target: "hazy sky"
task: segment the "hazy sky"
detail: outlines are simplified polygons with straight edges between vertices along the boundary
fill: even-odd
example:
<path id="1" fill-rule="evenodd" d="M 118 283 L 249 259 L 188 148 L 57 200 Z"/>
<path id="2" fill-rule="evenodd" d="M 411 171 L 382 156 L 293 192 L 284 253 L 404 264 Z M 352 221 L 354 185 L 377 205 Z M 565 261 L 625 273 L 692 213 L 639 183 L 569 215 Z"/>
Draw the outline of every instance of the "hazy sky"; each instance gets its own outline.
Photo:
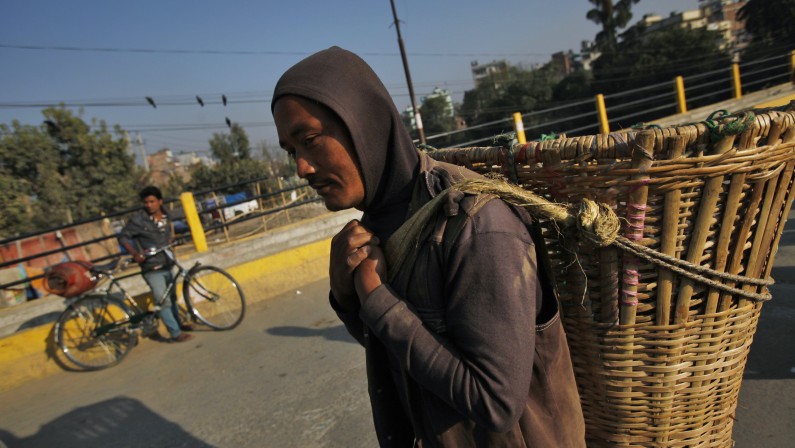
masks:
<path id="1" fill-rule="evenodd" d="M 140 130 L 150 153 L 166 146 L 177 152 L 205 149 L 212 132 L 226 132 L 225 117 L 243 125 L 253 145 L 262 140 L 275 145 L 276 141 L 269 101 L 275 82 L 288 67 L 309 54 L 335 44 L 360 54 L 375 70 L 391 92 L 399 110 L 410 104 L 389 0 L 267 0 L 189 1 L 5 0 L 0 23 L 0 124 L 15 120 L 40 125 L 42 104 L 84 105 L 83 119 L 97 118 L 129 130 Z M 599 28 L 584 17 L 592 5 L 586 0 L 395 0 L 417 98 L 428 93 L 436 86 L 451 90 L 458 101 L 465 90 L 473 88 L 470 61 L 508 60 L 527 65 L 546 62 L 553 52 L 570 49 L 579 51 L 581 40 L 592 40 Z M 634 7 L 634 21 L 648 13 L 662 14 L 697 8 L 698 0 L 643 0 Z M 146 95 L 160 104 L 156 110 L 146 103 Z M 228 106 L 221 105 L 221 94 L 228 96 Z M 203 108 L 195 101 L 196 94 L 206 102 Z"/>

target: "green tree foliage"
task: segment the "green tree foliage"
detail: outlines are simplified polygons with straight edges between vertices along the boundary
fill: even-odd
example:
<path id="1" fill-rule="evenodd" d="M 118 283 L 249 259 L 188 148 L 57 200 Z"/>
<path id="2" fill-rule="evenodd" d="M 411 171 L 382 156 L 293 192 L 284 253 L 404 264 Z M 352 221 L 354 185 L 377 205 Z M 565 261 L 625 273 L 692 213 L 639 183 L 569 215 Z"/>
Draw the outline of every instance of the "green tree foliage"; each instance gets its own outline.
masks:
<path id="1" fill-rule="evenodd" d="M 425 100 L 420 108 L 424 130 L 426 135 L 442 134 L 451 131 L 455 129 L 455 121 L 452 109 L 451 111 L 446 100 L 442 97 L 439 96 L 435 97 L 430 97 Z M 438 147 L 449 145 L 449 137 L 441 137 L 428 143 Z"/>
<path id="2" fill-rule="evenodd" d="M 787 54 L 795 41 L 795 0 L 750 0 L 739 10 L 738 19 L 745 21 L 746 31 L 751 34 L 751 43 L 743 52 L 743 60 L 747 61 L 785 54 L 783 59 L 787 59 Z M 786 60 L 773 62 L 777 65 L 786 62 Z"/>
<path id="3" fill-rule="evenodd" d="M 595 41 L 597 49 L 606 54 L 615 53 L 618 43 L 618 29 L 626 27 L 632 17 L 631 9 L 632 5 L 638 3 L 640 0 L 619 0 L 615 2 L 612 0 L 589 0 L 595 7 L 587 12 L 586 17 L 598 25 L 601 25 L 602 29 L 596 36 Z"/>
<path id="4" fill-rule="evenodd" d="M 267 174 L 272 178 L 282 177 L 287 178 L 292 177 L 296 175 L 296 166 L 293 159 L 289 156 L 287 152 L 278 146 L 272 146 L 263 141 L 258 145 L 260 153 L 267 167 Z"/>
<path id="5" fill-rule="evenodd" d="M 3 235 L 7 236 L 35 231 L 129 207 L 136 203 L 136 193 L 142 185 L 143 173 L 137 168 L 118 127 L 111 133 L 104 121 L 87 123 L 64 107 L 43 109 L 44 122 L 41 126 L 22 125 L 15 120 L 10 126 L 0 124 L 0 183 L 12 185 L 3 201 L 4 218 Z"/>
<path id="6" fill-rule="evenodd" d="M 251 158 L 251 149 L 248 137 L 243 128 L 233 123 L 229 133 L 214 133 L 209 142 L 212 156 L 216 163 L 211 167 L 200 165 L 192 172 L 189 188 L 193 190 L 215 189 L 220 187 L 232 185 L 268 175 L 268 168 L 264 162 Z M 236 192 L 234 188 L 227 191 L 231 193 Z"/>
<path id="7" fill-rule="evenodd" d="M 614 54 L 605 54 L 595 61 L 593 68 L 593 93 L 609 93 L 620 92 L 664 82 L 671 82 L 676 75 L 690 76 L 722 68 L 729 69 L 731 61 L 728 51 L 720 48 L 721 38 L 720 33 L 703 28 L 693 29 L 673 27 L 645 35 L 640 38 L 622 41 Z"/>
<path id="8" fill-rule="evenodd" d="M 464 139 L 476 139 L 513 131 L 513 126 L 510 118 L 515 111 L 524 113 L 549 107 L 551 103 L 554 87 L 563 77 L 562 71 L 552 63 L 537 69 L 527 70 L 517 67 L 509 67 L 507 71 L 493 75 L 480 81 L 475 89 L 465 92 L 462 106 L 460 112 L 470 127 L 497 121 L 498 123 L 468 132 Z M 532 125 L 532 120 L 525 120 L 525 127 Z"/>
<path id="9" fill-rule="evenodd" d="M 795 0 L 748 0 L 739 12 L 739 20 L 745 21 L 745 28 L 752 36 L 753 42 L 771 45 L 786 44 L 791 46 L 795 40 Z"/>

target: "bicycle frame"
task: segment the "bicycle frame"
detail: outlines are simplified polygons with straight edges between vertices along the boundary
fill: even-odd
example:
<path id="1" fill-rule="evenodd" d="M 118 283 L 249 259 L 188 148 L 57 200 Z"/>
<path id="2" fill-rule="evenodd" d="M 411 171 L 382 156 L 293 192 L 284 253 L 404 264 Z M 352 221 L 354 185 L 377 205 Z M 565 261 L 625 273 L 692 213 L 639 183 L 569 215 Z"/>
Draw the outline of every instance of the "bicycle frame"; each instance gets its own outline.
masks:
<path id="1" fill-rule="evenodd" d="M 109 272 L 97 273 L 102 277 L 100 284 L 104 278 L 110 281 L 105 288 L 96 287 L 88 292 L 69 300 L 67 306 L 86 296 L 111 296 L 123 302 L 131 310 L 130 322 L 136 329 L 146 316 L 152 314 L 156 316 L 166 298 L 175 290 L 180 279 L 186 277 L 188 273 L 200 265 L 198 261 L 189 270 L 179 262 L 171 249 L 171 245 L 163 247 L 147 251 L 146 256 L 151 256 L 161 252 L 165 253 L 169 260 L 177 270 L 173 277 L 172 281 L 167 285 L 166 289 L 161 297 L 153 297 L 153 305 L 151 310 L 145 310 L 139 304 L 125 288 L 120 283 L 122 279 L 117 279 L 113 273 L 123 270 L 128 265 L 131 260 L 126 260 L 121 266 Z"/>

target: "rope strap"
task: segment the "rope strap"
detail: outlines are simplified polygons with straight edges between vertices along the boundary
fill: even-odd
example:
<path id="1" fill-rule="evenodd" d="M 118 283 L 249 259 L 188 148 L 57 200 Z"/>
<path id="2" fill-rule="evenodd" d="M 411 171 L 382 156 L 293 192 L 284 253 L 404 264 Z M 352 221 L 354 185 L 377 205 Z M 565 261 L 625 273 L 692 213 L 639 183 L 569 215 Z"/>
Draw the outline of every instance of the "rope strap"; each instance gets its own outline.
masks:
<path id="1" fill-rule="evenodd" d="M 408 251 L 412 245 L 418 243 L 417 239 L 422 228 L 429 220 L 444 197 L 452 191 L 457 191 L 470 194 L 492 194 L 511 204 L 525 208 L 535 218 L 549 219 L 564 229 L 575 229 L 582 238 L 599 247 L 614 246 L 626 252 L 631 253 L 647 261 L 695 281 L 730 294 L 734 294 L 757 301 L 766 301 L 772 299 L 768 290 L 761 294 L 726 285 L 717 280 L 766 287 L 774 283 L 772 278 L 761 279 L 722 272 L 670 256 L 639 244 L 619 235 L 620 221 L 611 208 L 588 199 L 584 199 L 578 208 L 549 201 L 515 185 L 492 179 L 470 179 L 457 183 L 436 197 L 431 205 L 412 216 L 411 230 L 403 229 L 395 233 L 401 236 L 395 241 L 403 241 L 402 247 L 392 253 L 393 257 L 403 258 L 401 252 Z"/>

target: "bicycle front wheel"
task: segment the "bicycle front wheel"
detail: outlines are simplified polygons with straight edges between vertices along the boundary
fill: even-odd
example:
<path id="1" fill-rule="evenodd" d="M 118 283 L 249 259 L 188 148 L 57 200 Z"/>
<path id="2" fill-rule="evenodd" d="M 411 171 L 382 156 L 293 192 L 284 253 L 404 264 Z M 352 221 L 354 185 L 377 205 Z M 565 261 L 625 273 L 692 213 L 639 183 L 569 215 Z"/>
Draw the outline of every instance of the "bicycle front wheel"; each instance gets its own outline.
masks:
<path id="1" fill-rule="evenodd" d="M 213 266 L 201 266 L 189 272 L 183 283 L 183 296 L 191 314 L 205 324 L 217 330 L 227 330 L 236 327 L 243 319 L 245 312 L 245 300 L 243 291 L 235 279 L 228 272 Z"/>
<path id="2" fill-rule="evenodd" d="M 106 296 L 88 296 L 77 301 L 68 307 L 61 315 L 56 323 L 55 332 L 58 346 L 67 359 L 84 370 L 98 370 L 116 365 L 127 355 L 136 342 L 137 336 L 129 327 L 130 312 L 124 303 Z"/>

